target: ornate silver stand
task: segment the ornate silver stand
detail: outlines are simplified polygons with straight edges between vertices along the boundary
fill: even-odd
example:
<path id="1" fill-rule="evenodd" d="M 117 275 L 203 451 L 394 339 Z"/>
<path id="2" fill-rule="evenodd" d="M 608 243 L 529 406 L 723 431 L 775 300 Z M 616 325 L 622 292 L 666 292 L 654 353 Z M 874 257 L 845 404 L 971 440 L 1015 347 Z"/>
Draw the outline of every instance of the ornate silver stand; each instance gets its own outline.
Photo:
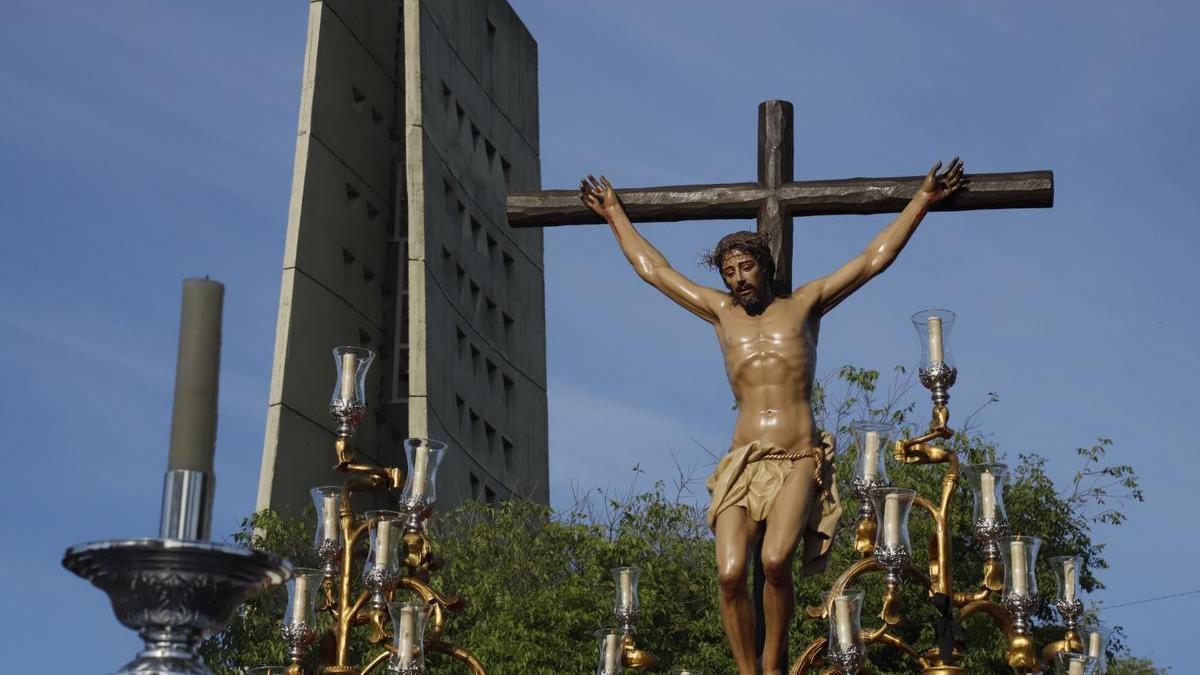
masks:
<path id="1" fill-rule="evenodd" d="M 168 539 L 129 539 L 92 542 L 67 549 L 62 562 L 65 568 L 91 582 L 109 595 L 115 615 L 123 625 L 137 631 L 145 643 L 145 649 L 117 675 L 213 675 L 197 654 L 200 642 L 208 633 L 219 630 L 243 601 L 267 587 L 284 582 L 292 575 L 289 562 L 263 552 L 205 542 Z"/>
<path id="2" fill-rule="evenodd" d="M 1010 594 L 1004 597 L 1001 604 L 1011 614 L 1013 632 L 1018 635 L 1028 635 L 1030 629 L 1029 618 L 1031 614 L 1037 611 L 1040 605 L 1040 598 L 1035 596 Z"/>
<path id="3" fill-rule="evenodd" d="M 845 675 L 856 675 L 860 670 L 865 657 L 862 648 L 842 651 L 831 649 L 827 657 L 830 664 L 837 671 Z"/>
<path id="4" fill-rule="evenodd" d="M 957 368 L 940 361 L 932 363 L 929 368 L 918 368 L 918 378 L 922 385 L 931 391 L 931 398 L 936 406 L 946 406 L 950 397 L 949 390 L 956 382 L 957 374 Z"/>

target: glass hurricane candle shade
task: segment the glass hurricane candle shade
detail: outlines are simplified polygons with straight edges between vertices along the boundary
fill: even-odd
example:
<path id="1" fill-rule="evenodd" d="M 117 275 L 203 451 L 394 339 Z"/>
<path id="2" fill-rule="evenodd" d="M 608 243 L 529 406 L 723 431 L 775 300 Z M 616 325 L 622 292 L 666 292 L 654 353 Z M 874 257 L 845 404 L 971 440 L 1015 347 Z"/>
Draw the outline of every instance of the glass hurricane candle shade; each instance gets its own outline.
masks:
<path id="1" fill-rule="evenodd" d="M 910 543 L 908 521 L 911 508 L 916 495 L 915 489 L 885 487 L 872 490 L 871 495 L 877 520 L 877 530 L 875 544 L 875 558 L 887 569 L 886 578 L 890 583 L 898 581 L 898 570 L 910 562 L 912 549 Z"/>
<path id="2" fill-rule="evenodd" d="M 340 346 L 333 349 L 333 356 L 336 366 L 336 379 L 330 403 L 330 410 L 339 423 L 339 434 L 345 435 L 354 428 L 361 419 L 366 407 L 365 382 L 367 373 L 375 356 L 373 352 L 364 348 L 349 346 Z"/>
<path id="3" fill-rule="evenodd" d="M 1008 533 L 1008 526 L 1002 491 L 1008 480 L 1008 467 L 1004 464 L 983 464 L 965 465 L 961 470 L 973 497 L 973 526 L 976 539 L 991 553 L 998 553 L 996 543 L 998 539 Z"/>
<path id="4" fill-rule="evenodd" d="M 627 566 L 614 568 L 611 571 L 615 584 L 614 597 L 614 614 L 617 620 L 626 632 L 632 631 L 634 624 L 637 620 L 640 608 L 638 585 L 641 571 L 638 567 Z"/>
<path id="5" fill-rule="evenodd" d="M 1055 573 L 1057 585 L 1056 604 L 1061 614 L 1069 625 L 1073 625 L 1078 614 L 1082 612 L 1080 577 L 1082 566 L 1082 559 L 1078 556 L 1060 556 L 1051 558 L 1050 562 Z"/>
<path id="6" fill-rule="evenodd" d="M 1005 577 L 1003 594 L 1005 598 L 1012 596 L 1021 597 L 1036 597 L 1038 593 L 1036 570 L 1037 555 L 1041 541 L 1038 537 L 1020 536 L 1009 536 L 1000 540 Z"/>
<path id="7" fill-rule="evenodd" d="M 423 649 L 427 604 L 413 601 L 388 603 L 388 609 L 393 625 L 393 652 L 386 672 L 396 675 L 424 675 L 425 671 L 424 653 Z"/>
<path id="8" fill-rule="evenodd" d="M 822 593 L 822 602 L 828 609 L 829 637 L 828 637 L 830 664 L 844 672 L 856 672 L 865 651 L 862 635 L 860 619 L 864 593 L 860 590 L 847 590 L 834 596 L 829 590 Z"/>
<path id="9" fill-rule="evenodd" d="M 342 536 L 340 524 L 340 511 L 342 500 L 342 486 L 322 486 L 311 489 L 311 494 L 316 508 L 317 520 L 314 538 L 313 550 L 321 561 L 326 574 L 331 577 L 336 571 L 336 562 L 342 543 Z"/>
<path id="10" fill-rule="evenodd" d="M 408 438 L 404 443 L 408 469 L 401 499 L 402 506 L 410 518 L 410 525 L 416 527 L 436 503 L 436 473 L 446 451 L 446 444 L 440 441 L 422 438 Z"/>
<path id="11" fill-rule="evenodd" d="M 303 653 L 316 637 L 316 607 L 317 597 L 324 575 L 320 569 L 297 568 L 287 585 L 288 601 L 285 611 L 282 633 L 287 646 L 289 658 L 296 662 L 302 657 Z"/>
<path id="12" fill-rule="evenodd" d="M 918 378 L 924 387 L 930 390 L 935 405 L 945 406 L 949 399 L 948 389 L 956 382 L 957 369 L 952 358 L 950 348 L 950 338 L 955 319 L 955 312 L 943 309 L 928 309 L 915 313 L 911 319 L 918 335 L 922 351 L 921 359 L 918 365 Z"/>
<path id="13" fill-rule="evenodd" d="M 940 363 L 950 368 L 954 367 L 950 346 L 950 339 L 956 316 L 954 312 L 946 309 L 926 309 L 912 315 L 911 320 L 917 332 L 922 351 L 920 369 L 927 370 Z"/>
<path id="14" fill-rule="evenodd" d="M 1038 593 L 1036 569 L 1037 554 L 1041 541 L 1038 537 L 1020 536 L 1008 536 L 1000 539 L 999 543 L 1004 573 L 1004 581 L 1001 599 L 1001 603 L 1013 616 L 1014 631 L 1022 635 L 1028 628 L 1028 616 L 1037 610 L 1040 604 Z"/>
<path id="15" fill-rule="evenodd" d="M 1107 651 L 1110 635 L 1110 629 L 1102 624 L 1092 623 L 1078 629 L 1083 645 L 1083 652 L 1097 659 L 1098 666 L 1097 673 L 1103 675 L 1107 674 Z"/>
<path id="16" fill-rule="evenodd" d="M 619 629 L 604 629 L 596 632 L 595 636 L 599 644 L 598 660 L 595 672 L 596 675 L 621 675 L 625 672 L 622 660 L 624 632 Z"/>
<path id="17" fill-rule="evenodd" d="M 340 346 L 333 349 L 337 377 L 331 400 L 331 405 L 336 404 L 366 406 L 365 385 L 365 379 L 375 355 L 371 350 L 363 348 L 350 346 Z"/>
<path id="18" fill-rule="evenodd" d="M 890 480 L 887 473 L 885 459 L 889 452 L 891 441 L 895 431 L 894 425 L 882 422 L 864 421 L 855 421 L 851 426 L 857 449 L 857 455 L 854 472 L 854 482 L 856 490 L 865 487 L 878 487 L 890 485 Z"/>
<path id="19" fill-rule="evenodd" d="M 386 595 L 391 586 L 400 578 L 404 525 L 402 514 L 397 511 L 383 510 L 375 510 L 364 513 L 364 517 L 371 523 L 369 531 L 370 539 L 367 560 L 363 567 L 363 578 L 365 586 L 372 594 L 372 603 L 379 608 L 386 604 Z"/>
<path id="20" fill-rule="evenodd" d="M 1058 652 L 1055 656 L 1056 675 L 1096 675 L 1100 672 L 1098 659 L 1089 655 L 1067 652 Z"/>

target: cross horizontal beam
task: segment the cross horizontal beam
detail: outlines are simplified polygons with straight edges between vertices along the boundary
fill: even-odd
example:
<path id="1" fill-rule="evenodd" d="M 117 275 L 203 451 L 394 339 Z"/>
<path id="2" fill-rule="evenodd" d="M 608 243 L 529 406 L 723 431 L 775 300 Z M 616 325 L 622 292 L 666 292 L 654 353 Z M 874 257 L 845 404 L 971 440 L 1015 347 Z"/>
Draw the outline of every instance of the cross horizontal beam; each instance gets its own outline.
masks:
<path id="1" fill-rule="evenodd" d="M 773 194 L 779 199 L 781 209 L 791 216 L 889 213 L 901 211 L 921 185 L 925 176 L 910 176 L 787 182 L 773 189 L 758 183 L 741 183 L 670 186 L 646 188 L 618 188 L 629 219 L 635 222 L 755 218 L 765 201 Z M 957 193 L 934 206 L 933 211 L 951 211 L 1008 208 L 1047 208 L 1053 205 L 1053 172 L 1039 171 L 978 174 L 968 175 L 969 184 Z M 508 223 L 515 228 L 604 223 L 601 219 L 580 202 L 578 189 L 509 193 L 507 203 Z"/>

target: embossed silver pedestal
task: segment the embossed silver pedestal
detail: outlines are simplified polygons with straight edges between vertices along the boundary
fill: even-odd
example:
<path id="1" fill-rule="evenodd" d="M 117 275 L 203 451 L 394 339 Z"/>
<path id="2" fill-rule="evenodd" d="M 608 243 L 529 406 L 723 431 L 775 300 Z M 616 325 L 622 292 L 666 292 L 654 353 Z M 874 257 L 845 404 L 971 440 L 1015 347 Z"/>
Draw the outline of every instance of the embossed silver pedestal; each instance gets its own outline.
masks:
<path id="1" fill-rule="evenodd" d="M 131 539 L 102 541 L 79 545 L 66 550 L 62 563 L 68 570 L 88 580 L 109 595 L 115 615 L 123 625 L 137 631 L 146 648 L 117 674 L 160 675 L 213 675 L 196 653 L 201 641 L 210 632 L 220 630 L 240 604 L 254 594 L 270 586 L 284 582 L 291 576 L 291 566 L 287 561 L 262 552 L 208 542 L 167 539 Z"/>

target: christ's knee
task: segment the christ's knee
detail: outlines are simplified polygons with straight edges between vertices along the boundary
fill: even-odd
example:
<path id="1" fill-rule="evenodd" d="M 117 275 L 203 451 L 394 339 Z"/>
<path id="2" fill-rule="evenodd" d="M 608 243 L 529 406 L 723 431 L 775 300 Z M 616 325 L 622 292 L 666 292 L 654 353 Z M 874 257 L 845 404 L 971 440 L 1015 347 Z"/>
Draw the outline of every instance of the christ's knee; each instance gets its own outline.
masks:
<path id="1" fill-rule="evenodd" d="M 762 556 L 763 573 L 767 584 L 777 587 L 786 587 L 792 583 L 792 555 L 764 550 Z"/>
<path id="2" fill-rule="evenodd" d="M 741 561 L 728 561 L 721 564 L 718 570 L 718 581 L 722 598 L 728 601 L 746 593 L 746 571 L 745 560 Z"/>

